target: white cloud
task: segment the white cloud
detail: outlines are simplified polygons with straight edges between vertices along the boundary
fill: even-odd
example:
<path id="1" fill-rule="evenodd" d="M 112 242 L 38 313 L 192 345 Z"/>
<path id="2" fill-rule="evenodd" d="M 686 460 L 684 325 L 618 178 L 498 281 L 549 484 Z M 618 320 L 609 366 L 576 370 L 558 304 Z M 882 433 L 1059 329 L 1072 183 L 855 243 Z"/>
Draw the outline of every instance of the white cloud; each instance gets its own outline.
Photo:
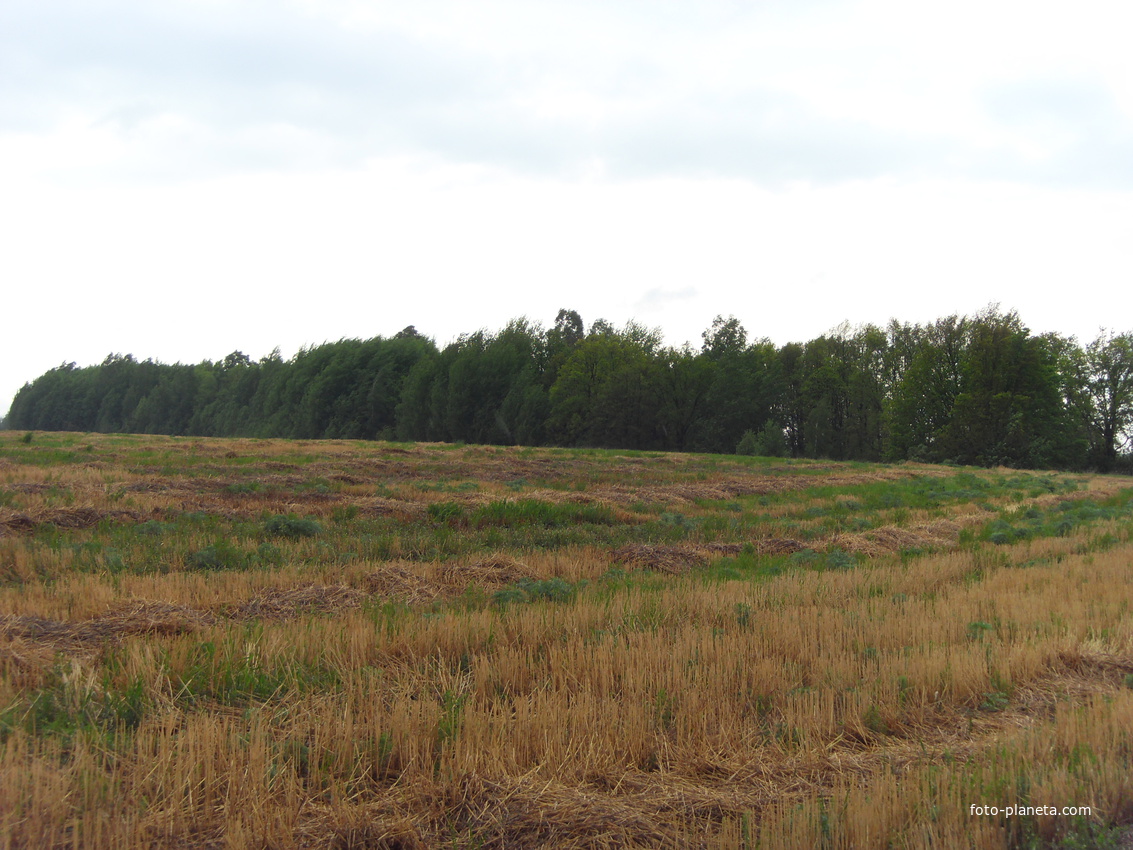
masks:
<path id="1" fill-rule="evenodd" d="M 787 179 L 833 181 L 887 174 L 956 176 L 998 166 L 1011 180 L 1043 176 L 1013 172 L 1006 161 L 1018 154 L 1018 139 L 986 112 L 988 85 L 1003 93 L 1021 75 L 1091 72 L 1114 92 L 1125 84 L 1112 49 L 1088 52 L 1074 40 L 1083 29 L 1042 7 L 966 3 L 929 9 L 891 2 L 776 4 L 521 3 L 311 4 L 305 6 L 232 3 L 137 5 L 121 2 L 93 4 L 8 4 L 0 15 L 6 95 L 0 121 L 11 129 L 44 131 L 73 116 L 122 136 L 128 163 L 146 179 L 194 178 L 231 171 L 356 167 L 367 158 L 425 151 L 459 162 L 486 162 L 533 173 L 573 175 L 600 161 L 607 175 L 718 174 L 775 182 Z M 1103 10 L 1085 8 L 1086 20 L 1104 20 Z"/>

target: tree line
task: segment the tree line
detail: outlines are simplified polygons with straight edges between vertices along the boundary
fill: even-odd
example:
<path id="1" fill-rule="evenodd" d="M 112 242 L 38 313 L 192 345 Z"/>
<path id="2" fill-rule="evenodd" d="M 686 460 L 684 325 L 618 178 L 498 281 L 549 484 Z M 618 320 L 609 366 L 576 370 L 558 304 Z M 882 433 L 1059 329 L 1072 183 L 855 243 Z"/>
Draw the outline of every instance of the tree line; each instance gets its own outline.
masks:
<path id="1" fill-rule="evenodd" d="M 1016 314 L 992 307 L 974 316 L 953 315 L 925 325 L 902 323 L 841 328 L 806 342 L 777 346 L 767 339 L 750 340 L 739 319 L 719 316 L 703 334 L 700 348 L 663 346 L 660 331 L 631 322 L 619 328 L 599 318 L 587 329 L 577 311 L 561 310 L 551 327 L 516 318 L 497 331 L 466 334 L 442 349 L 411 326 L 390 338 L 351 339 L 305 348 L 286 361 L 276 352 L 255 362 L 237 350 L 220 361 L 172 365 L 113 354 L 96 366 L 59 365 L 19 390 L 7 417 L 8 428 L 214 436 L 388 439 L 763 454 L 841 460 L 917 460 L 993 466 L 1133 471 L 1129 450 L 1133 418 L 1133 333 L 1103 333 L 1086 345 L 1057 334 L 1033 335 Z"/>

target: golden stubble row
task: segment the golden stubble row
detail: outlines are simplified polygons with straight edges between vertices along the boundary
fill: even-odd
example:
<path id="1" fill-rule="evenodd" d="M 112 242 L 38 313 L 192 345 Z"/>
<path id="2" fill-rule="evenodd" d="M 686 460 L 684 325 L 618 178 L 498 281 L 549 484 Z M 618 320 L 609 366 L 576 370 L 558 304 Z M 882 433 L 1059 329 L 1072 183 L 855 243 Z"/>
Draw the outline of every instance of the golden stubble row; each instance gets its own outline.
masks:
<path id="1" fill-rule="evenodd" d="M 479 577 L 462 580 L 463 567 L 500 556 L 471 555 L 457 561 L 441 562 L 399 560 L 309 564 L 298 559 L 316 554 L 318 541 L 302 540 L 285 545 L 290 556 L 282 565 L 252 570 L 150 572 L 145 574 L 66 571 L 76 558 L 74 549 L 29 548 L 21 538 L 0 537 L 0 568 L 27 574 L 29 580 L 0 585 L 0 611 L 7 615 L 43 617 L 66 622 L 82 621 L 106 616 L 133 604 L 146 602 L 185 606 L 199 611 L 216 612 L 242 604 L 266 592 L 314 585 L 337 586 L 365 589 L 372 585 L 374 578 L 395 569 L 442 588 L 442 596 L 459 594 Z M 564 579 L 572 582 L 596 580 L 611 568 L 610 551 L 596 546 L 577 546 L 554 550 L 535 550 L 504 557 L 504 561 L 513 561 L 533 576 Z M 43 558 L 59 573 L 49 581 L 35 580 L 39 570 L 46 568 Z M 214 538 L 202 535 L 189 545 L 207 546 Z M 398 598 L 377 595 L 373 602 L 399 602 Z"/>
<path id="2" fill-rule="evenodd" d="M 1119 846 L 1110 829 L 1099 827 L 1103 835 L 1091 841 L 1082 835 L 1066 841 L 1067 832 L 1087 824 L 1128 824 L 1133 817 L 1133 780 L 1129 777 L 1133 752 L 1133 691 L 1126 688 L 1088 696 L 1081 702 L 1062 700 L 1050 707 L 1051 718 L 1007 726 L 994 738 L 994 750 L 979 755 L 958 750 L 950 756 L 878 771 L 867 784 L 836 779 L 826 794 L 772 806 L 753 827 L 730 817 L 721 831 L 720 846 L 743 846 L 744 839 L 772 850 L 806 847 L 848 848 L 890 846 L 914 848 L 967 847 L 990 850 L 1022 846 Z M 1007 806 L 1089 809 L 1081 814 L 1027 816 L 1006 813 Z"/>
<path id="3" fill-rule="evenodd" d="M 142 679 L 152 709 L 123 752 L 81 740 L 64 760 L 55 741 L 9 735 L 0 767 L 4 835 L 24 835 L 38 817 L 48 832 L 82 822 L 85 836 L 112 829 L 99 813 L 118 808 L 129 829 L 184 835 L 193 830 L 288 834 L 308 801 L 341 802 L 435 786 L 464 776 L 521 777 L 578 785 L 637 775 L 749 790 L 754 799 L 818 781 L 846 759 L 895 746 L 918 746 L 931 755 L 965 737 L 964 720 L 996 717 L 980 706 L 1087 668 L 1096 657 L 1133 658 L 1129 547 L 1075 555 L 1089 535 L 1064 540 L 919 558 L 902 565 L 894 559 L 843 572 L 799 572 L 758 584 L 687 579 L 614 591 L 586 590 L 575 603 L 435 612 L 350 610 L 275 624 L 223 623 L 191 635 L 131 637 L 116 651 L 111 687 Z M 294 672 L 290 686 L 259 705 L 187 705 L 178 685 L 206 641 L 216 644 L 215 675 L 227 667 Z M 69 662 L 74 694 L 103 688 L 97 656 Z M 183 594 L 217 592 L 206 578 L 151 578 L 150 593 L 178 585 Z M 300 678 L 310 669 L 333 670 L 339 687 L 305 693 Z M 1092 735 L 1093 725 L 1060 720 L 1064 744 Z M 9 678 L 0 682 L 0 706 L 16 704 L 23 692 Z M 127 800 L 145 799 L 144 813 Z"/>

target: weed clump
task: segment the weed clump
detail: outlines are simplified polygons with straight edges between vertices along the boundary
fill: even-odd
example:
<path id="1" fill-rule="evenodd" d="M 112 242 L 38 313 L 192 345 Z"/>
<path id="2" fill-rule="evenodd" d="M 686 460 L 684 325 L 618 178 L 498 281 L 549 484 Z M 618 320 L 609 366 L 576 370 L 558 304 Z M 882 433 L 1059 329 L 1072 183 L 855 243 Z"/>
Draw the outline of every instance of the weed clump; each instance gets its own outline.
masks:
<path id="1" fill-rule="evenodd" d="M 690 518 L 679 512 L 672 511 L 662 513 L 659 519 L 659 523 L 663 526 L 679 529 L 687 531 L 697 528 L 700 523 L 696 518 Z"/>
<path id="2" fill-rule="evenodd" d="M 262 484 L 256 481 L 234 482 L 225 488 L 226 492 L 235 495 L 247 495 L 261 492 L 264 489 Z"/>
<path id="3" fill-rule="evenodd" d="M 332 520 L 336 523 L 341 524 L 345 524 L 350 522 L 357 518 L 360 509 L 355 505 L 347 505 L 345 506 L 335 507 L 332 512 Z"/>
<path id="4" fill-rule="evenodd" d="M 578 588 L 562 578 L 538 579 L 525 579 L 500 589 L 492 595 L 492 601 L 496 604 L 502 606 L 512 603 L 530 602 L 534 601 L 567 602 L 574 598 Z"/>
<path id="5" fill-rule="evenodd" d="M 77 675 L 77 666 L 69 669 L 62 663 L 57 663 L 40 688 L 0 713 L 0 741 L 5 741 L 14 730 L 21 728 L 28 734 L 54 737 L 69 743 L 82 733 L 93 734 L 109 743 L 118 732 L 137 729 L 151 706 L 143 681 L 137 678 L 118 684 L 112 681 L 113 677 L 109 671 L 100 678 L 87 680 Z"/>
<path id="6" fill-rule="evenodd" d="M 456 502 L 436 502 L 429 505 L 427 509 L 428 514 L 434 521 L 452 524 L 457 524 L 464 520 L 465 516 L 465 511 L 462 505 Z"/>
<path id="7" fill-rule="evenodd" d="M 839 570 L 848 569 L 856 565 L 857 562 L 852 555 L 840 549 L 834 549 L 826 553 L 825 564 L 826 569 L 831 570 Z"/>
<path id="8" fill-rule="evenodd" d="M 584 524 L 611 525 L 616 522 L 611 508 L 598 504 L 558 504 L 532 499 L 493 501 L 477 509 L 471 516 L 472 523 L 478 527 L 489 527 L 536 526 L 545 528 L 562 527 Z"/>
<path id="9" fill-rule="evenodd" d="M 264 532 L 270 536 L 294 539 L 316 536 L 322 532 L 322 526 L 317 522 L 308 518 L 302 518 L 289 514 L 287 515 L 276 515 L 269 518 L 263 523 Z"/>
<path id="10" fill-rule="evenodd" d="M 984 526 L 977 538 L 998 545 L 1007 545 L 1023 540 L 1047 537 L 1066 537 L 1080 526 L 1098 521 L 1117 518 L 1129 514 L 1128 506 L 1121 504 L 1099 504 L 1091 500 L 1065 500 L 1050 509 L 1044 509 L 1033 504 L 1023 511 L 1005 512 Z"/>
<path id="11" fill-rule="evenodd" d="M 222 540 L 198 550 L 190 552 L 186 555 L 185 566 L 192 570 L 237 570 L 245 568 L 248 562 L 248 556 L 243 550 L 226 541 Z"/>
<path id="12" fill-rule="evenodd" d="M 845 570 L 856 566 L 858 562 L 855 556 L 837 548 L 826 552 L 819 552 L 812 549 L 804 549 L 794 553 L 789 557 L 792 564 L 809 569 L 824 570 Z"/>

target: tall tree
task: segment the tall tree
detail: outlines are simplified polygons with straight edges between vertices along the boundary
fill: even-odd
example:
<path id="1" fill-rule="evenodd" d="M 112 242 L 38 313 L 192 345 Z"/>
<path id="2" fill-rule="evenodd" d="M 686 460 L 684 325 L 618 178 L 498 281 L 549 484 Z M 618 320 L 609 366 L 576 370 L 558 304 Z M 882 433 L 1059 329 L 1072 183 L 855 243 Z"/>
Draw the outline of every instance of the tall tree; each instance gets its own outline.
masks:
<path id="1" fill-rule="evenodd" d="M 716 366 L 709 358 L 688 348 L 666 349 L 657 355 L 658 431 L 664 448 L 679 451 L 689 450 L 695 446 L 698 432 L 711 414 L 710 396 Z"/>
<path id="2" fill-rule="evenodd" d="M 711 327 L 702 334 L 703 343 L 699 357 L 701 378 L 710 380 L 703 406 L 704 411 L 693 432 L 692 445 L 701 450 L 730 453 L 734 451 L 746 431 L 760 431 L 770 419 L 776 419 L 783 395 L 781 371 L 774 346 L 766 339 L 749 344 L 747 330 L 734 316 L 716 316 Z"/>
<path id="3" fill-rule="evenodd" d="M 368 438 L 392 439 L 397 432 L 397 408 L 402 399 L 409 375 L 418 362 L 436 356 L 436 346 L 431 340 L 422 336 L 411 326 L 383 344 L 371 359 L 367 378 L 372 375 L 367 388 L 366 405 L 365 432 Z"/>
<path id="4" fill-rule="evenodd" d="M 808 457 L 824 457 L 840 460 L 846 457 L 846 429 L 848 409 L 848 387 L 850 372 L 847 341 L 843 335 L 821 336 L 806 344 L 803 359 L 804 378 L 801 389 L 802 401 L 806 411 L 806 439 L 803 450 Z"/>
<path id="5" fill-rule="evenodd" d="M 444 368 L 439 352 L 422 356 L 411 368 L 404 382 L 400 399 L 396 407 L 396 435 L 403 440 L 430 440 L 439 439 L 440 425 L 435 416 L 432 401 L 434 384 L 439 380 Z"/>
<path id="6" fill-rule="evenodd" d="M 893 387 L 887 410 L 888 432 L 887 458 L 891 460 L 910 459 L 926 461 L 939 461 L 947 458 L 946 450 L 941 444 L 941 437 L 951 420 L 956 400 L 962 390 L 964 364 L 971 337 L 971 322 L 966 318 L 954 315 L 941 319 L 924 329 L 902 330 L 902 348 L 913 353 L 905 355 L 907 365 Z"/>
<path id="7" fill-rule="evenodd" d="M 619 446 L 630 448 L 645 448 L 659 439 L 655 428 L 657 407 L 657 368 L 650 356 L 657 337 L 642 333 L 639 326 L 631 325 L 622 333 L 596 322 L 599 329 L 578 345 L 564 364 L 550 392 L 551 410 L 547 428 L 551 438 L 564 445 Z"/>
<path id="8" fill-rule="evenodd" d="M 783 393 L 779 407 L 779 411 L 791 456 L 798 457 L 805 455 L 807 444 L 807 425 L 809 410 L 809 405 L 803 391 L 807 375 L 805 364 L 805 345 L 798 343 L 786 343 L 775 353 L 783 383 Z"/>
<path id="9" fill-rule="evenodd" d="M 1117 335 L 1103 332 L 1083 349 L 1071 350 L 1068 367 L 1063 370 L 1072 376 L 1070 406 L 1083 426 L 1088 440 L 1088 462 L 1103 472 L 1112 471 L 1122 450 L 1130 446 L 1133 439 L 1133 338 L 1131 333 Z"/>
<path id="10" fill-rule="evenodd" d="M 1053 354 L 1040 338 L 1032 337 L 1015 312 L 1003 314 L 990 310 L 974 318 L 970 345 L 964 359 L 961 393 L 955 397 L 951 420 L 941 436 L 947 456 L 967 464 L 1041 467 L 1058 463 L 1062 458 L 1065 419 Z"/>
<path id="11" fill-rule="evenodd" d="M 867 325 L 859 328 L 846 340 L 847 344 L 843 350 L 847 359 L 845 441 L 846 458 L 875 461 L 882 458 L 886 436 L 884 411 L 887 401 L 891 362 L 889 358 L 887 334 L 875 326 Z"/>

